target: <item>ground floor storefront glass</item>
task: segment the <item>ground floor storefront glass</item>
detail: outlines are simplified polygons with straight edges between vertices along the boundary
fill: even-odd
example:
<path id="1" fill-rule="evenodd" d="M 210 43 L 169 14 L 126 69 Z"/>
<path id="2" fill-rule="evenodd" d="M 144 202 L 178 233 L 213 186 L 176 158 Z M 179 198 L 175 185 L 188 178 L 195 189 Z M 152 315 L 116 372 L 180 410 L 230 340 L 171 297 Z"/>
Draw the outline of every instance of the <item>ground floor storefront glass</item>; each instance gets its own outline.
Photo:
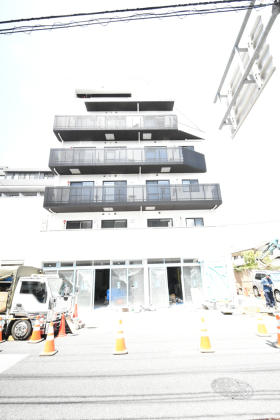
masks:
<path id="1" fill-rule="evenodd" d="M 128 307 L 136 309 L 142 306 L 146 307 L 150 305 L 156 308 L 162 307 L 166 307 L 170 304 L 191 303 L 196 299 L 197 295 L 202 293 L 202 285 L 201 268 L 199 264 L 192 265 L 188 264 L 144 264 L 137 266 L 129 266 L 115 267 L 111 265 L 106 266 L 81 268 L 73 266 L 72 269 L 60 268 L 55 270 L 43 268 L 45 272 L 57 273 L 72 285 L 72 293 L 77 294 L 77 302 L 79 307 L 88 310 L 95 309 L 109 305 L 113 308 L 117 308 Z"/>

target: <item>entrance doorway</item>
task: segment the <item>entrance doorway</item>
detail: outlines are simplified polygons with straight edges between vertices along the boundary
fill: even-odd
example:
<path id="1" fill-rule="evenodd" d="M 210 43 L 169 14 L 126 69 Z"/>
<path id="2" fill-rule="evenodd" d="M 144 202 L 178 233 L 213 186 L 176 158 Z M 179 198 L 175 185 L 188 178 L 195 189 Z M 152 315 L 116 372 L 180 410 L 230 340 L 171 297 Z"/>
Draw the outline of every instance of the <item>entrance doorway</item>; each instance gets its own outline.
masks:
<path id="1" fill-rule="evenodd" d="M 109 290 L 110 269 L 96 269 L 95 272 L 95 279 L 94 300 L 94 308 L 101 307 L 109 303 L 108 298 L 107 290 Z"/>
<path id="2" fill-rule="evenodd" d="M 181 276 L 181 268 L 179 267 L 167 267 L 167 275 L 168 283 L 169 299 L 170 303 L 183 303 L 183 294 Z"/>

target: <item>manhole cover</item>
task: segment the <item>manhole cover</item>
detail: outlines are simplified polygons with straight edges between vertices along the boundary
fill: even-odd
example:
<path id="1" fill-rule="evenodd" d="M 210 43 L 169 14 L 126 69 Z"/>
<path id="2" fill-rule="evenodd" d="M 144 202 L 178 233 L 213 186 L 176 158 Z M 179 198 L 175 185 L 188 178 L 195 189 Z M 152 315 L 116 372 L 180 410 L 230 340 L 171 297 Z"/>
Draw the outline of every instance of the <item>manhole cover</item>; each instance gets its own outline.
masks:
<path id="1" fill-rule="evenodd" d="M 253 389 L 248 383 L 244 382 L 231 378 L 216 378 L 211 384 L 213 391 L 231 399 L 248 399 L 252 397 L 253 393 Z"/>

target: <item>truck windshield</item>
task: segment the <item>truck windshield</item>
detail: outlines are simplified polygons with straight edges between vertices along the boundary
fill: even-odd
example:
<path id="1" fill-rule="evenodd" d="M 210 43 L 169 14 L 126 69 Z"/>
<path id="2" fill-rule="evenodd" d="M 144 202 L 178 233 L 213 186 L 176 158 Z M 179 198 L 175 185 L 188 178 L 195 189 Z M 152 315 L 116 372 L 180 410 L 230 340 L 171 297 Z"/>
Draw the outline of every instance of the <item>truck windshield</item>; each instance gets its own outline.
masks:
<path id="1" fill-rule="evenodd" d="M 41 303 L 45 303 L 47 299 L 47 294 L 46 285 L 43 283 L 35 281 L 23 281 L 21 285 L 20 293 L 23 294 L 31 294 Z"/>
<path id="2" fill-rule="evenodd" d="M 58 277 L 60 278 L 55 277 L 57 278 L 48 278 L 48 283 L 52 292 L 53 295 L 56 296 L 58 295 L 63 296 L 67 296 L 71 294 L 73 290 L 73 288 L 72 283 L 65 279 Z"/>

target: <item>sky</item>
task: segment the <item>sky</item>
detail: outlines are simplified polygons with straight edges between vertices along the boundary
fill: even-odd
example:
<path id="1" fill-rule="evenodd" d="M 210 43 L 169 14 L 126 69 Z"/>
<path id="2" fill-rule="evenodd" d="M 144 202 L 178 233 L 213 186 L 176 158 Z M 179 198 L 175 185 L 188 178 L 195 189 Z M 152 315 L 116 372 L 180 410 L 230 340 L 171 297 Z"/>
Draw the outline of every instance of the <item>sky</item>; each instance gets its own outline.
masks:
<path id="1" fill-rule="evenodd" d="M 219 130 L 220 119 L 225 110 L 221 105 L 213 103 L 223 72 L 244 17 L 244 11 L 219 14 L 112 24 L 108 25 L 0 36 L 1 61 L 0 72 L 0 122 L 1 126 L 0 165 L 12 167 L 47 167 L 50 147 L 60 147 L 52 131 L 54 115 L 82 114 L 86 112 L 84 105 L 75 98 L 75 89 L 80 88 L 124 89 L 139 97 L 166 98 L 175 99 L 175 108 L 182 128 L 197 127 L 206 139 L 206 153 L 207 165 L 212 178 L 210 182 L 220 182 L 226 214 L 220 223 L 236 224 L 259 229 L 261 238 L 280 235 L 279 194 L 279 97 L 280 87 L 279 16 L 268 39 L 276 66 L 276 70 L 254 108 L 234 139 L 226 128 Z M 116 1 L 80 1 L 66 0 L 42 2 L 35 0 L 1 0 L 1 20 L 51 15 L 116 9 Z M 118 0 L 117 9 L 172 4 L 165 0 L 136 0 L 124 1 Z M 249 230 L 243 234 L 250 235 Z"/>

